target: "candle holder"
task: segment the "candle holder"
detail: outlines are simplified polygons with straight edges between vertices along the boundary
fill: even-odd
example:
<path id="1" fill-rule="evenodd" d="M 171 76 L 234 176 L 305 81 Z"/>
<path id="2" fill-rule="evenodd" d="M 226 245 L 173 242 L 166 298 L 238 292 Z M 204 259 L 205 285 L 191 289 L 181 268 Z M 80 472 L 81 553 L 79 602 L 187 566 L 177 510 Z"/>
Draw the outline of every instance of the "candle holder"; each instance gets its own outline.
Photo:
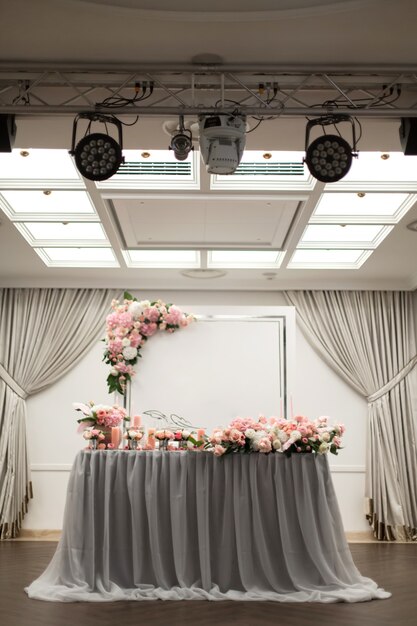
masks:
<path id="1" fill-rule="evenodd" d="M 168 449 L 168 445 L 169 439 L 167 438 L 165 439 L 159 439 L 159 447 L 158 449 L 162 451 L 167 451 Z"/>

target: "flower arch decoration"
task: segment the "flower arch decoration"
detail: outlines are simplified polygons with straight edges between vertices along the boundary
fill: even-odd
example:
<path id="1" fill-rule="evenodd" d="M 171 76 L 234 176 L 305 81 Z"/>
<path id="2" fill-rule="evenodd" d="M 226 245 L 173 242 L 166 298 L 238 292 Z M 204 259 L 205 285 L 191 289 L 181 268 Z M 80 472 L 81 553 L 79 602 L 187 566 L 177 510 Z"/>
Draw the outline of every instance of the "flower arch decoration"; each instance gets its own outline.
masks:
<path id="1" fill-rule="evenodd" d="M 113 300 L 111 304 L 112 312 L 106 317 L 106 345 L 103 360 L 112 367 L 107 379 L 109 393 L 116 391 L 124 395 L 127 383 L 135 373 L 134 367 L 141 355 L 140 351 L 147 340 L 159 330 L 164 330 L 171 334 L 181 328 L 187 327 L 195 318 L 191 315 L 184 313 L 175 304 L 167 304 L 160 300 L 151 302 L 147 300 L 139 301 L 129 293 L 125 291 L 123 301 Z"/>

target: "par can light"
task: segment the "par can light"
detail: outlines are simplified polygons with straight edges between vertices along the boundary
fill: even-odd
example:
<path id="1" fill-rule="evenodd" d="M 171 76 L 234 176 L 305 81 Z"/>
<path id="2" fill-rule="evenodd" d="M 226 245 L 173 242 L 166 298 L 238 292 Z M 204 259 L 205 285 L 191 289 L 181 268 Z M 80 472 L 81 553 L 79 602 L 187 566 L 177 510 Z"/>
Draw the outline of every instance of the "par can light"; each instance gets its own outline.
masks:
<path id="1" fill-rule="evenodd" d="M 324 135 L 314 140 L 308 148 L 306 153 L 305 162 L 312 176 L 324 183 L 337 182 L 347 174 L 352 164 L 352 149 L 346 140 L 336 135 Z"/>
<path id="2" fill-rule="evenodd" d="M 324 116 L 308 121 L 306 129 L 305 146 L 305 155 L 304 162 L 307 166 L 312 176 L 321 182 L 328 183 L 336 182 L 342 179 L 349 171 L 353 161 L 353 157 L 357 157 L 356 148 L 356 140 L 355 123 L 351 116 L 330 114 L 328 116 Z M 325 134 L 317 138 L 310 143 L 310 132 L 313 127 L 319 125 L 324 130 L 325 126 L 332 125 L 339 132 L 336 125 L 342 122 L 347 122 L 351 124 L 353 148 L 340 134 Z"/>
<path id="3" fill-rule="evenodd" d="M 115 116 L 98 113 L 81 113 L 76 116 L 73 123 L 72 146 L 69 152 L 74 158 L 76 166 L 81 175 L 86 178 L 93 181 L 103 181 L 113 176 L 118 170 L 120 166 L 124 161 L 122 153 L 122 133 L 121 122 Z M 107 124 L 115 125 L 118 130 L 118 141 L 108 134 L 100 133 L 89 133 L 92 122 L 99 122 L 105 125 L 107 132 Z M 77 126 L 80 119 L 84 119 L 88 120 L 87 130 L 84 136 L 76 143 Z"/>
<path id="4" fill-rule="evenodd" d="M 80 140 L 74 150 L 74 155 L 76 166 L 81 175 L 90 180 L 97 181 L 102 181 L 108 179 L 116 173 L 123 161 L 122 151 L 115 139 L 105 134 L 96 133 L 87 135 Z"/>

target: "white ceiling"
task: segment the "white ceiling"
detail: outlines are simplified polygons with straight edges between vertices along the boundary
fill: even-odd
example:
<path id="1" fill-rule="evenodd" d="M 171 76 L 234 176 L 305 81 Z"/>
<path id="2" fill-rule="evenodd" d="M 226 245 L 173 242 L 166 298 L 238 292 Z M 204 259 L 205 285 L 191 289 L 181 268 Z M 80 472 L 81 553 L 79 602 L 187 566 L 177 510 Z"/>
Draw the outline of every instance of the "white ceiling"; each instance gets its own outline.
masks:
<path id="1" fill-rule="evenodd" d="M 148 289 L 228 289 L 261 290 L 290 288 L 415 289 L 417 285 L 417 233 L 406 229 L 407 224 L 417 219 L 417 204 L 412 200 L 417 188 L 417 171 L 401 183 L 370 176 L 365 154 L 356 181 L 334 188 L 337 193 L 373 192 L 408 194 L 409 209 L 359 269 L 291 269 L 287 267 L 325 188 L 322 184 L 310 179 L 303 188 L 257 184 L 256 190 L 249 184 L 227 190 L 228 182 L 211 180 L 198 160 L 196 167 L 197 186 L 193 189 L 159 188 L 155 185 L 137 189 L 119 187 L 111 180 L 101 186 L 80 180 L 80 189 L 85 185 L 121 268 L 79 268 L 47 267 L 7 216 L 0 213 L 0 286 L 118 286 Z M 393 2 L 346 2 L 314 1 L 254 3 L 256 13 L 250 11 L 250 3 L 222 2 L 179 2 L 168 12 L 166 3 L 132 1 L 106 2 L 59 0 L 1 2 L 2 26 L 0 57 L 5 62 L 94 63 L 188 63 L 198 54 L 218 54 L 227 63 L 252 63 L 359 67 L 374 64 L 417 65 L 415 34 L 417 4 L 412 0 Z M 288 252 L 280 268 L 226 269 L 225 276 L 208 280 L 184 277 L 179 270 L 127 268 L 122 251 L 126 244 L 132 247 L 152 246 L 209 249 L 218 247 L 284 249 Z M 17 118 L 16 148 L 70 148 L 72 117 L 36 118 L 22 115 Z M 280 119 L 267 121 L 247 137 L 247 149 L 264 151 L 303 150 L 305 119 Z M 125 148 L 139 152 L 166 149 L 169 139 L 162 129 L 163 118 L 142 118 L 137 125 L 124 132 Z M 398 133 L 399 120 L 364 119 L 361 151 L 400 152 Z M 16 183 L 4 183 L 11 175 L 3 168 L 0 175 L 2 189 L 16 189 Z M 56 183 L 39 179 L 38 190 L 57 189 Z M 18 166 L 21 179 L 23 164 Z M 32 181 L 26 188 L 37 187 Z"/>

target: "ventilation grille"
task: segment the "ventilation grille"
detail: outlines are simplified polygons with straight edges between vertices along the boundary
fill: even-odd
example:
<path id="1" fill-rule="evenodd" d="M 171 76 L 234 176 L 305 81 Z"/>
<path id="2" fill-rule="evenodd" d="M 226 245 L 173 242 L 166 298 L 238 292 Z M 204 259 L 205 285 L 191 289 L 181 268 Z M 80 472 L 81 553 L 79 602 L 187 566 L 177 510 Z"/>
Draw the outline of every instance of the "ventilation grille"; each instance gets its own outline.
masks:
<path id="1" fill-rule="evenodd" d="M 166 176 L 173 177 L 177 176 L 188 177 L 192 176 L 192 162 L 188 161 L 160 162 L 136 162 L 130 161 L 121 165 L 116 175 L 125 177 L 132 176 Z M 273 163 L 248 162 L 239 164 L 233 175 L 242 176 L 269 176 L 300 177 L 304 176 L 304 166 L 302 162 L 277 162 Z"/>
<path id="2" fill-rule="evenodd" d="M 119 176 L 191 176 L 192 172 L 192 162 L 187 162 L 175 161 L 173 162 L 126 162 L 119 167 L 117 174 Z"/>
<path id="3" fill-rule="evenodd" d="M 241 163 L 234 173 L 234 175 L 247 176 L 304 176 L 304 166 L 302 162 L 286 162 L 264 163 L 254 162 L 252 163 Z"/>

